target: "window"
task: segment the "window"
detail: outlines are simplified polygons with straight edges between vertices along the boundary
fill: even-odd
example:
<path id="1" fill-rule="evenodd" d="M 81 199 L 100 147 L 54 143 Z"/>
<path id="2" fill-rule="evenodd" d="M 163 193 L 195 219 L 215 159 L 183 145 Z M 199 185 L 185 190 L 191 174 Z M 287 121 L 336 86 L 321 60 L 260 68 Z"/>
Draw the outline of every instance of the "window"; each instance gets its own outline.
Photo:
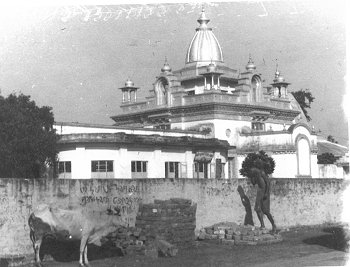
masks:
<path id="1" fill-rule="evenodd" d="M 255 131 L 265 131 L 265 124 L 260 122 L 252 122 L 252 130 Z"/>
<path id="2" fill-rule="evenodd" d="M 60 161 L 62 162 L 58 162 L 58 178 L 71 178 L 71 161 Z"/>
<path id="3" fill-rule="evenodd" d="M 180 162 L 165 162 L 165 178 L 179 178 L 180 168 L 181 167 Z"/>
<path id="4" fill-rule="evenodd" d="M 195 90 L 190 90 L 192 91 L 188 91 L 187 94 L 190 96 L 195 95 Z"/>
<path id="5" fill-rule="evenodd" d="M 147 178 L 147 161 L 132 161 L 131 164 L 131 174 L 132 178 Z"/>
<path id="6" fill-rule="evenodd" d="M 169 130 L 170 128 L 170 124 L 164 124 L 160 125 L 156 125 L 155 124 L 154 129 L 166 130 Z"/>
<path id="7" fill-rule="evenodd" d="M 103 160 L 99 161 L 91 161 L 91 166 L 92 178 L 114 178 L 113 165 L 113 161 L 109 160 Z"/>
<path id="8" fill-rule="evenodd" d="M 208 163 L 204 162 L 195 162 L 194 165 L 194 178 L 208 178 Z"/>

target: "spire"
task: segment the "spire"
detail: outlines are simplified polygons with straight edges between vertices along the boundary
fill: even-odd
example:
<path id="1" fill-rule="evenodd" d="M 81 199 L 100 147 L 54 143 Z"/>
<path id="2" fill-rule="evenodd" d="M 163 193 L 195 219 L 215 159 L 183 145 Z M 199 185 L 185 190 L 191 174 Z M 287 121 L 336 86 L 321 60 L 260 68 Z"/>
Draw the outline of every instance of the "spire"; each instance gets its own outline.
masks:
<path id="1" fill-rule="evenodd" d="M 280 73 L 278 70 L 278 63 L 276 63 L 276 68 L 275 75 L 275 79 L 277 79 L 279 77 Z M 277 61 L 277 60 L 276 59 L 276 61 Z"/>
<path id="2" fill-rule="evenodd" d="M 199 20 L 197 20 L 200 25 L 199 28 L 207 28 L 207 25 L 210 20 L 210 19 L 207 18 L 205 13 L 204 6 L 203 4 L 202 6 L 202 11 L 199 18 L 197 19 Z"/>

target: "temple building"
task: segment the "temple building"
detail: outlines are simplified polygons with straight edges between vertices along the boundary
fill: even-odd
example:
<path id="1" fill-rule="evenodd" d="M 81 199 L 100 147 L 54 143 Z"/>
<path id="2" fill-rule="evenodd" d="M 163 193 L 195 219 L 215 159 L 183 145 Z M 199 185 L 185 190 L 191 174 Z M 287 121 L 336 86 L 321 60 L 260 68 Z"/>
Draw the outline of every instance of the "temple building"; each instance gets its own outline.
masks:
<path id="1" fill-rule="evenodd" d="M 114 122 L 114 126 L 107 126 L 65 123 L 57 123 L 56 128 L 61 137 L 59 144 L 59 177 L 86 178 L 229 178 L 242 178 L 239 173 L 242 162 L 248 153 L 263 150 L 273 157 L 276 163 L 276 167 L 272 177 L 281 178 L 308 177 L 319 178 L 317 135 L 308 123 L 299 105 L 289 91 L 290 85 L 277 67 L 272 84 L 264 84 L 264 79 L 258 71 L 250 54 L 244 71 L 233 69 L 225 64 L 222 50 L 218 41 L 209 25 L 210 20 L 202 9 L 195 32 L 187 50 L 184 67 L 174 71 L 166 60 L 155 80 L 153 88 L 145 99 L 137 99 L 138 87 L 129 79 L 119 88 L 122 92 L 121 107 L 123 113 L 110 117 Z"/>

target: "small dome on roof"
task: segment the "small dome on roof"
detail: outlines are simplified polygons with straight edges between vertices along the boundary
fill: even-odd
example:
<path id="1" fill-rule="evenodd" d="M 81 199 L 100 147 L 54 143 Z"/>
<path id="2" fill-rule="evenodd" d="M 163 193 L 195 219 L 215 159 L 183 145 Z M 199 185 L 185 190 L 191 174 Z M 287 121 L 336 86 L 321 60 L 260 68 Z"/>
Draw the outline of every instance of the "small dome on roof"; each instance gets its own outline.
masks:
<path id="1" fill-rule="evenodd" d="M 256 65 L 254 63 L 251 58 L 251 55 L 249 55 L 249 60 L 246 66 L 246 70 L 248 71 L 252 71 L 256 69 Z"/>
<path id="2" fill-rule="evenodd" d="M 212 61 L 207 67 L 207 72 L 216 72 L 216 66 Z"/>
<path id="3" fill-rule="evenodd" d="M 161 69 L 162 72 L 171 72 L 171 70 L 172 70 L 167 61 L 167 58 L 165 58 L 165 62 L 163 67 Z"/>
<path id="4" fill-rule="evenodd" d="M 285 81 L 284 77 L 280 74 L 279 75 L 277 78 L 277 82 L 284 82 Z"/>
<path id="5" fill-rule="evenodd" d="M 128 78 L 126 82 L 125 83 L 125 87 L 134 87 L 134 83 Z"/>

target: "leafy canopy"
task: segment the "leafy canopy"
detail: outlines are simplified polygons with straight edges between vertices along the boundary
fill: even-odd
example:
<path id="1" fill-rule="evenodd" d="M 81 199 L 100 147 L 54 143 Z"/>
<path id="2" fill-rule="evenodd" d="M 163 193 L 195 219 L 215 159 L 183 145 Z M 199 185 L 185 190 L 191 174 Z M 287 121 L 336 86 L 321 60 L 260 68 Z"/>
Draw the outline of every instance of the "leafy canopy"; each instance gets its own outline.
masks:
<path id="1" fill-rule="evenodd" d="M 242 176 L 250 178 L 253 176 L 252 169 L 256 168 L 265 172 L 266 175 L 272 174 L 274 172 L 275 166 L 275 162 L 273 158 L 269 156 L 263 151 L 262 150 L 257 153 L 249 153 L 245 159 L 242 164 L 242 168 L 239 171 Z"/>
<path id="2" fill-rule="evenodd" d="M 57 136 L 53 128 L 54 118 L 51 107 L 44 106 L 40 107 L 36 106 L 35 102 L 30 100 L 30 96 L 10 94 L 7 98 L 0 96 L 0 177 L 5 178 L 35 178 L 42 177 L 48 166 L 54 165 L 57 153 L 56 146 Z"/>
<path id="3" fill-rule="evenodd" d="M 301 90 L 293 92 L 292 93 L 292 94 L 300 106 L 307 120 L 307 121 L 311 121 L 311 117 L 308 115 L 307 108 L 309 109 L 311 108 L 311 104 L 315 98 L 312 95 L 310 91 L 301 89 Z"/>

